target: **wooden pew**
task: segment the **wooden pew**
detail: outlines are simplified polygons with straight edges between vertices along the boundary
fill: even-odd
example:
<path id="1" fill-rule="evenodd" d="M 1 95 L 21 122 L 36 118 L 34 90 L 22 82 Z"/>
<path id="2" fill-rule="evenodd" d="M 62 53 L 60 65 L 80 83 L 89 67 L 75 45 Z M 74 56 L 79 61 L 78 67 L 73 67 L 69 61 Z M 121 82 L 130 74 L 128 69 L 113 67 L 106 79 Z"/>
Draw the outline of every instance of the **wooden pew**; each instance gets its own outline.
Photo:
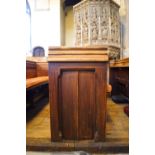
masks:
<path id="1" fill-rule="evenodd" d="M 26 60 L 26 84 L 27 100 L 31 102 L 31 105 L 33 105 L 35 101 L 35 99 L 34 98 L 39 95 L 39 91 L 40 93 L 40 96 L 45 96 L 45 94 L 41 93 L 45 89 L 44 87 L 47 87 L 49 78 L 48 77 L 48 65 L 46 57 L 27 57 Z M 107 93 L 110 93 L 112 89 L 111 85 L 108 84 L 107 87 Z M 46 95 L 46 97 L 48 93 L 46 89 Z M 41 89 L 42 86 L 43 88 Z"/>
<path id="2" fill-rule="evenodd" d="M 34 104 L 35 102 L 43 97 L 48 97 L 48 66 L 47 61 L 45 57 L 41 58 L 42 57 L 27 57 L 26 62 L 26 92 L 27 106 L 34 106 Z"/>
<path id="3" fill-rule="evenodd" d="M 129 97 L 129 58 L 124 58 L 126 59 L 119 60 L 112 63 L 110 63 L 110 83 L 112 86 L 112 90 L 111 95 L 115 95 L 122 94 L 127 97 Z"/>
<path id="4" fill-rule="evenodd" d="M 112 90 L 111 95 L 113 96 L 121 94 L 128 98 L 129 101 L 129 58 L 126 58 L 118 61 L 116 61 L 110 64 L 110 83 L 112 86 Z M 129 117 L 129 106 L 125 106 L 127 107 L 124 107 L 124 111 Z"/>

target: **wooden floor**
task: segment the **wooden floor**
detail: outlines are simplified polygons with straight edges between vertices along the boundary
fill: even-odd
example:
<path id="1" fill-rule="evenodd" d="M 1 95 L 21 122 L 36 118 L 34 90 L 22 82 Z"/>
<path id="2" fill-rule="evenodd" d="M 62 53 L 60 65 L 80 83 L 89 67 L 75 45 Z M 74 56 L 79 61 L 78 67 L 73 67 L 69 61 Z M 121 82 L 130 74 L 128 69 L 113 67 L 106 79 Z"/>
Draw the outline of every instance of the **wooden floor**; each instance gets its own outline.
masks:
<path id="1" fill-rule="evenodd" d="M 120 153 L 128 153 L 129 145 L 128 147 L 129 133 L 129 124 L 128 122 L 129 120 L 127 116 L 123 111 L 124 106 L 126 106 L 126 104 L 117 104 L 113 102 L 110 98 L 108 98 L 107 105 L 107 115 L 106 134 L 106 138 L 105 142 L 96 143 L 85 141 L 73 143 L 72 142 L 68 143 L 52 143 L 50 140 L 50 123 L 49 104 L 47 104 L 37 113 L 35 117 L 28 121 L 26 125 L 26 132 L 27 146 L 27 150 L 44 151 L 44 150 L 49 151 L 66 151 L 75 150 L 75 148 L 78 150 L 82 150 L 90 152 L 102 152 L 111 153 L 115 152 Z"/>

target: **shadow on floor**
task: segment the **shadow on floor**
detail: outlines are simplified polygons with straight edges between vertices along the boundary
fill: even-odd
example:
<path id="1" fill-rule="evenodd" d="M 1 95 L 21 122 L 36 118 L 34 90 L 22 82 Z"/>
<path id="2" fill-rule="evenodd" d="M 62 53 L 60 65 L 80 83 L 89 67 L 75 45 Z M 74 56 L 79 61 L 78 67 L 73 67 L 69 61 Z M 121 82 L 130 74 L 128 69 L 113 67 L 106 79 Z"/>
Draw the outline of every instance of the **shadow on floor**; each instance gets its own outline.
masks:
<path id="1" fill-rule="evenodd" d="M 38 114 L 38 112 L 40 112 L 43 107 L 48 104 L 49 100 L 49 98 L 44 98 L 36 102 L 34 106 L 32 107 L 30 107 L 26 108 L 26 122 L 30 121 L 34 116 Z"/>

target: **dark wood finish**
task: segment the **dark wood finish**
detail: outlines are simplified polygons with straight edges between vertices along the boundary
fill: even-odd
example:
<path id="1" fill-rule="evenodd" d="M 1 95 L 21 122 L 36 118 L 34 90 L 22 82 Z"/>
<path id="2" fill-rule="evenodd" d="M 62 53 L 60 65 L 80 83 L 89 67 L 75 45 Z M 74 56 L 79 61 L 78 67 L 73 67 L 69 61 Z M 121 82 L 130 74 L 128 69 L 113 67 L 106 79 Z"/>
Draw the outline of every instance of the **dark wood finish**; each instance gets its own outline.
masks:
<path id="1" fill-rule="evenodd" d="M 96 114 L 95 105 L 95 75 L 94 70 L 89 70 L 91 71 L 80 71 L 78 77 L 79 75 L 79 93 L 78 116 L 79 116 L 78 123 L 78 127 L 79 135 L 78 139 L 93 139 L 94 137 L 95 130 L 94 126 L 95 122 L 95 112 Z"/>
<path id="2" fill-rule="evenodd" d="M 31 78 L 33 78 L 37 76 L 36 67 L 36 63 L 35 62 L 27 61 L 26 62 L 26 79 Z"/>
<path id="3" fill-rule="evenodd" d="M 129 59 L 124 59 L 126 60 L 117 61 L 114 63 L 110 65 L 110 83 L 112 86 L 112 90 L 111 95 L 117 95 L 122 94 L 129 98 L 129 65 L 128 63 Z"/>
<path id="4" fill-rule="evenodd" d="M 29 57 L 26 61 L 26 93 L 27 107 L 32 106 L 40 99 L 44 97 L 48 97 L 48 64 L 45 58 L 40 58 Z"/>
<path id="5" fill-rule="evenodd" d="M 38 62 L 36 63 L 37 71 L 37 76 L 48 76 L 48 63 L 46 62 Z"/>
<path id="6" fill-rule="evenodd" d="M 80 142 L 82 141 L 76 142 L 51 142 L 50 139 L 41 139 L 35 138 L 37 139 L 28 139 L 29 143 L 30 144 L 26 146 L 26 150 L 29 151 L 43 151 L 50 152 L 57 151 L 61 152 L 68 151 L 85 151 L 91 153 L 128 153 L 129 151 L 129 146 L 128 141 L 124 142 L 96 142 L 90 141 Z"/>
<path id="7" fill-rule="evenodd" d="M 61 117 L 62 122 L 59 121 L 59 124 L 63 123 L 62 124 L 62 138 L 65 139 L 76 139 L 77 137 L 77 130 L 78 126 L 77 117 L 75 116 L 79 115 L 77 113 L 78 95 L 78 72 L 70 71 L 64 71 L 63 73 L 62 71 L 61 81 L 62 82 L 58 84 L 60 84 L 61 94 L 58 94 L 62 97 L 61 104 L 63 105 L 59 105 L 62 111 L 62 119 Z"/>
<path id="8" fill-rule="evenodd" d="M 108 57 L 107 52 L 108 48 L 106 47 L 49 47 L 49 53 L 48 57 L 49 67 L 49 79 L 51 114 L 51 141 L 70 140 L 86 140 L 105 141 L 105 131 L 106 111 L 106 107 L 107 75 L 107 65 Z"/>
<path id="9" fill-rule="evenodd" d="M 106 79 L 107 63 L 71 63 L 67 63 L 49 63 L 49 84 L 50 92 L 51 114 L 51 133 L 52 141 L 58 141 L 62 139 L 73 140 L 90 139 L 94 139 L 97 141 L 103 141 L 105 138 L 105 132 L 106 110 L 106 90 L 107 84 Z"/>
<path id="10" fill-rule="evenodd" d="M 107 76 L 107 68 L 106 64 L 101 68 L 102 67 L 96 68 L 96 90 L 95 88 L 96 92 L 96 130 L 95 137 L 96 135 L 95 139 L 98 141 L 103 141 L 101 140 L 105 139 L 105 134 L 106 118 L 106 92 L 107 78 L 106 80 Z"/>
<path id="11" fill-rule="evenodd" d="M 26 79 L 31 78 L 43 76 L 48 76 L 48 65 L 47 60 L 43 57 L 44 58 L 33 57 L 29 57 L 27 61 L 26 59 Z"/>

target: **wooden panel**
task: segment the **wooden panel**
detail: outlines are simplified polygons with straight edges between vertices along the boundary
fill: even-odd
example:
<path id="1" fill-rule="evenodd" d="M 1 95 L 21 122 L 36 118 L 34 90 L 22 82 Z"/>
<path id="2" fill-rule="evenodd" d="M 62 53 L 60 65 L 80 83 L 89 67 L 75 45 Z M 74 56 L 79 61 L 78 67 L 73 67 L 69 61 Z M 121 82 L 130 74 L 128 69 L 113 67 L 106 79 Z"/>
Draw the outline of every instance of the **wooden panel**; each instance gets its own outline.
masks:
<path id="1" fill-rule="evenodd" d="M 33 62 L 26 61 L 26 79 L 36 77 L 37 75 L 36 68 L 36 64 L 37 63 Z"/>
<path id="2" fill-rule="evenodd" d="M 44 62 L 37 62 L 37 76 L 48 76 L 48 63 Z"/>
<path id="3" fill-rule="evenodd" d="M 50 98 L 51 120 L 51 131 L 52 141 L 69 140 L 92 139 L 101 141 L 105 140 L 105 133 L 106 111 L 106 95 L 107 83 L 106 81 L 107 63 L 95 63 L 91 62 L 87 63 L 74 63 L 68 62 L 66 63 L 49 63 L 49 82 Z"/>
<path id="4" fill-rule="evenodd" d="M 54 141 L 60 141 L 61 139 L 61 137 L 59 129 L 60 125 L 59 126 L 58 111 L 58 78 L 60 73 L 58 68 L 57 68 L 55 64 L 51 65 L 49 65 L 49 92 L 50 108 L 50 115 L 51 121 L 50 119 L 51 133 L 51 140 Z"/>
<path id="5" fill-rule="evenodd" d="M 107 69 L 106 71 L 107 66 L 106 64 L 102 67 L 97 67 L 95 71 L 96 73 L 96 127 L 95 140 L 98 141 L 103 141 L 105 140 L 105 136 L 106 120 L 106 89 L 107 81 L 106 83 L 107 79 L 106 80 L 107 76 Z"/>
<path id="6" fill-rule="evenodd" d="M 61 79 L 62 83 L 61 87 L 62 91 L 62 126 L 62 137 L 65 139 L 72 139 L 72 140 L 77 138 L 77 113 L 78 95 L 78 72 L 70 71 L 66 71 L 62 73 L 62 77 Z"/>
<path id="7" fill-rule="evenodd" d="M 53 62 L 103 62 L 108 61 L 108 47 L 49 47 L 48 61 Z"/>
<path id="8" fill-rule="evenodd" d="M 79 74 L 79 95 L 78 112 L 78 139 L 93 139 L 94 135 L 95 121 L 95 75 L 94 71 L 80 71 Z"/>

